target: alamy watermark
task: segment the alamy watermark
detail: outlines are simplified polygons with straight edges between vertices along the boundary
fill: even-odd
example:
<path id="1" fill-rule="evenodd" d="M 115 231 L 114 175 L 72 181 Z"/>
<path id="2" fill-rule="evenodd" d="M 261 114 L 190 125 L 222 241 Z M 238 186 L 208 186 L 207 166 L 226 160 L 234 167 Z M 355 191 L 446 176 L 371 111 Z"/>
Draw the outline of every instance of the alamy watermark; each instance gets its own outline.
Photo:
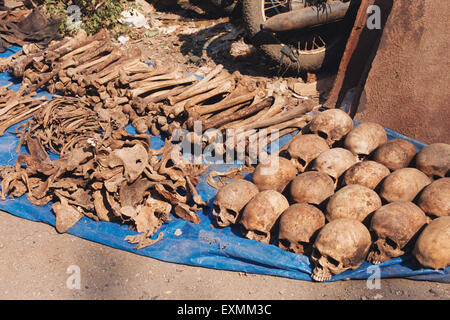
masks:
<path id="1" fill-rule="evenodd" d="M 373 265 L 375 266 L 369 266 L 366 271 L 366 272 L 371 275 L 367 278 L 366 285 L 369 290 L 380 289 L 381 289 L 381 270 L 379 266 Z"/>
<path id="2" fill-rule="evenodd" d="M 68 6 L 66 11 L 68 16 L 66 22 L 67 28 L 70 30 L 76 30 L 80 29 L 82 23 L 81 19 L 81 15 L 82 16 L 80 7 L 76 5 L 71 5 L 69 6 Z"/>
<path id="3" fill-rule="evenodd" d="M 81 287 L 81 271 L 79 266 L 75 265 L 71 265 L 67 268 L 66 273 L 71 275 L 66 279 L 66 286 L 68 289 L 75 290 L 73 289 L 79 290 Z"/>
<path id="4" fill-rule="evenodd" d="M 377 5 L 370 5 L 367 9 L 368 19 L 367 17 L 366 25 L 369 30 L 373 30 L 375 29 L 380 30 L 381 28 L 381 8 Z"/>

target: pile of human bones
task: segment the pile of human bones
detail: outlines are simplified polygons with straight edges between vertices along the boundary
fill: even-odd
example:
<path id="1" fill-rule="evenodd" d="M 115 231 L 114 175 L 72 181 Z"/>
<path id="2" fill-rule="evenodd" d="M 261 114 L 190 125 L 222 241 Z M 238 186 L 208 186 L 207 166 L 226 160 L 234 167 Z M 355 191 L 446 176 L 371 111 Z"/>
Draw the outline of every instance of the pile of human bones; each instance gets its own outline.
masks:
<path id="1" fill-rule="evenodd" d="M 213 215 L 219 228 L 237 224 L 246 238 L 276 245 L 285 250 L 310 256 L 315 266 L 311 277 L 317 281 L 324 281 L 347 270 L 358 268 L 364 260 L 378 264 L 411 252 L 422 266 L 435 269 L 442 269 L 450 265 L 450 144 L 434 143 L 426 146 L 418 153 L 414 144 L 406 139 L 396 138 L 388 141 L 386 131 L 378 123 L 366 122 L 355 126 L 351 118 L 344 112 L 338 109 L 329 109 L 316 116 L 291 140 L 283 151 L 273 155 L 257 165 L 250 181 L 238 178 L 230 181 L 220 188 L 213 204 Z"/>
<path id="2" fill-rule="evenodd" d="M 179 70 L 146 63 L 138 50 L 124 50 L 110 39 L 107 31 L 89 37 L 81 30 L 76 36 L 51 43 L 47 49 L 41 50 L 33 45 L 24 45 L 23 51 L 0 61 L 0 66 L 23 83 L 16 93 L 7 86 L 0 88 L 0 135 L 13 125 L 20 123 L 15 132 L 20 139 L 17 147 L 26 146 L 29 152 L 18 155 L 17 165 L 1 167 L 2 198 L 25 196 L 34 205 L 53 203 L 57 231 L 66 232 L 84 215 L 95 220 L 125 223 L 139 233 L 126 239 L 141 248 L 156 242 L 150 238 L 170 217 L 170 213 L 193 223 L 199 223 L 198 211 L 207 205 L 196 191 L 198 180 L 209 170 L 206 165 L 189 162 L 170 138 L 179 128 L 190 132 L 185 138 L 204 147 L 216 138 L 207 134 L 208 129 L 238 129 L 238 134 L 215 151 L 243 145 L 248 158 L 253 150 L 249 147 L 251 139 L 276 129 L 276 134 L 268 135 L 267 143 L 282 136 L 301 130 L 289 143 L 255 167 L 252 182 L 236 178 L 220 188 L 214 201 L 213 214 L 219 227 L 239 224 L 247 238 L 268 243 L 275 237 L 282 249 L 310 256 L 316 265 L 312 277 L 320 282 L 346 270 L 357 268 L 366 258 L 373 263 L 379 263 L 412 251 L 424 267 L 441 268 L 449 265 L 450 192 L 449 187 L 450 145 L 438 143 L 427 146 L 418 153 L 412 143 L 403 139 L 387 140 L 385 129 L 374 123 L 365 123 L 355 126 L 348 115 L 338 109 L 324 111 L 315 116 L 308 113 L 314 107 L 308 104 L 292 105 L 261 81 L 235 73 L 230 74 L 218 66 L 202 79 Z M 167 138 L 163 148 L 156 150 L 151 148 L 149 132 Z M 54 96 L 49 102 L 35 93 L 39 89 L 50 91 Z M 129 134 L 125 128 L 130 123 L 138 134 Z M 199 121 L 202 128 L 199 133 L 192 130 Z M 219 185 L 210 174 L 208 182 Z M 51 153 L 60 157 L 50 161 Z"/>
<path id="3" fill-rule="evenodd" d="M 75 36 L 52 42 L 46 49 L 42 50 L 32 44 L 23 45 L 23 50 L 7 58 L 0 59 L 0 70 L 7 71 L 22 83 L 17 93 L 6 86 L 0 89 L 0 136 L 13 125 L 20 123 L 14 133 L 20 138 L 17 150 L 26 145 L 29 154 L 20 154 L 15 167 L 6 166 L 1 168 L 2 198 L 26 195 L 28 200 L 37 206 L 53 202 L 57 231 L 66 232 L 83 216 L 98 220 L 130 224 L 140 235 L 128 240 L 138 243 L 139 248 L 153 243 L 150 238 L 169 217 L 170 212 L 193 223 L 199 223 L 197 212 L 207 204 L 197 193 L 195 188 L 200 176 L 206 173 L 208 166 L 189 162 L 181 153 L 180 144 L 173 144 L 171 137 L 179 128 L 191 132 L 197 122 L 203 128 L 195 137 L 188 135 L 183 138 L 198 141 L 204 147 L 216 137 L 204 134 L 210 129 L 224 130 L 239 128 L 241 133 L 233 139 L 233 143 L 223 144 L 221 150 L 232 149 L 249 142 L 249 135 L 258 136 L 260 128 L 278 133 L 266 138 L 268 143 L 303 127 L 313 118 L 305 114 L 314 107 L 310 104 L 287 107 L 285 98 L 272 92 L 264 82 L 236 73 L 230 74 L 219 65 L 203 78 L 186 74 L 176 67 L 154 66 L 144 60 L 139 49 L 127 50 L 112 40 L 105 29 L 90 37 L 81 29 Z M 165 145 L 161 150 L 151 150 L 149 130 L 153 135 L 167 137 Z M 48 102 L 35 93 L 40 90 L 45 90 L 54 95 Z M 129 134 L 124 128 L 131 123 L 138 134 Z M 51 162 L 49 154 L 56 154 L 60 158 Z"/>

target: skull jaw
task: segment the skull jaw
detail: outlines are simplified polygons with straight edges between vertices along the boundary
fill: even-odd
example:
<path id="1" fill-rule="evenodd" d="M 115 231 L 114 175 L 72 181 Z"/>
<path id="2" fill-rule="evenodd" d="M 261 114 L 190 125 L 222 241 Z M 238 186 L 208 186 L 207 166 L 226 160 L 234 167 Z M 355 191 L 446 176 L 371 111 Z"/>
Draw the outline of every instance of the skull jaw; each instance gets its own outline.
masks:
<path id="1" fill-rule="evenodd" d="M 322 255 L 319 259 L 312 257 L 315 262 L 315 267 L 311 276 L 313 280 L 321 282 L 326 281 L 331 279 L 333 275 L 339 274 L 351 268 L 352 267 L 346 267 L 340 262 L 336 260 L 336 264 L 329 262 L 327 257 Z"/>
<path id="2" fill-rule="evenodd" d="M 320 282 L 326 281 L 331 279 L 332 277 L 332 275 L 328 269 L 323 268 L 319 265 L 315 267 L 311 276 L 313 280 Z"/>

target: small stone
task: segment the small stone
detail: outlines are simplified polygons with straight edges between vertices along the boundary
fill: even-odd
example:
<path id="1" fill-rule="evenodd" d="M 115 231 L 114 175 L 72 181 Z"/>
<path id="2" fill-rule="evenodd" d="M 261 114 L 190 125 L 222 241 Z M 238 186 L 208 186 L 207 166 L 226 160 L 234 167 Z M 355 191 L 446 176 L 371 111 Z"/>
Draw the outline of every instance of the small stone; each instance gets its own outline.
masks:
<path id="1" fill-rule="evenodd" d="M 377 294 L 372 298 L 377 300 L 379 299 L 382 299 L 383 297 L 384 296 L 380 294 Z"/>
<path id="2" fill-rule="evenodd" d="M 439 296 L 445 294 L 445 291 L 441 289 L 437 288 L 432 288 L 428 290 L 428 292 L 436 296 Z"/>
<path id="3" fill-rule="evenodd" d="M 182 233 L 181 228 L 180 230 L 179 228 L 175 230 L 174 235 L 176 236 L 180 236 Z"/>
<path id="4" fill-rule="evenodd" d="M 189 61 L 195 64 L 199 63 L 201 61 L 201 57 L 195 55 L 191 55 L 189 58 Z"/>

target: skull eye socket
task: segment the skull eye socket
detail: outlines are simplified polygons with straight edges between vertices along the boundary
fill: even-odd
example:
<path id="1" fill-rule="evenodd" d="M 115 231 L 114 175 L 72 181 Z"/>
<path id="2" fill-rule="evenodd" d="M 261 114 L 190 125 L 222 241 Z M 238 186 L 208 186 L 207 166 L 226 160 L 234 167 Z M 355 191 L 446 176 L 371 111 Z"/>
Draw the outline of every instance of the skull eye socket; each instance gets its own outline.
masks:
<path id="1" fill-rule="evenodd" d="M 290 241 L 289 241 L 286 239 L 279 239 L 279 242 L 283 247 L 288 248 L 290 247 Z"/>
<path id="2" fill-rule="evenodd" d="M 300 165 L 304 167 L 306 166 L 306 161 L 303 159 L 299 157 L 297 160 Z"/>
<path id="3" fill-rule="evenodd" d="M 328 258 L 328 262 L 330 262 L 333 266 L 338 267 L 340 263 L 338 263 L 340 262 L 331 257 L 326 257 Z"/>
<path id="4" fill-rule="evenodd" d="M 262 237 L 266 237 L 267 235 L 267 234 L 261 231 L 257 230 L 249 230 L 251 231 L 256 235 Z"/>
<path id="5" fill-rule="evenodd" d="M 216 212 L 220 212 L 220 208 L 219 205 L 215 204 L 213 204 L 213 211 Z"/>
<path id="6" fill-rule="evenodd" d="M 226 210 L 228 214 L 233 215 L 231 216 L 236 217 L 238 216 L 238 212 L 235 211 L 231 209 L 228 209 Z"/>
<path id="7" fill-rule="evenodd" d="M 318 259 L 322 256 L 321 255 L 319 251 L 315 248 L 313 248 L 311 255 L 313 258 Z"/>
<path id="8" fill-rule="evenodd" d="M 317 135 L 325 139 L 326 140 L 328 139 L 328 135 L 324 132 L 319 130 L 317 133 Z"/>
<path id="9" fill-rule="evenodd" d="M 386 244 L 394 249 L 397 249 L 398 246 L 397 246 L 396 242 L 391 239 L 388 237 L 386 237 L 385 242 L 386 240 Z"/>

